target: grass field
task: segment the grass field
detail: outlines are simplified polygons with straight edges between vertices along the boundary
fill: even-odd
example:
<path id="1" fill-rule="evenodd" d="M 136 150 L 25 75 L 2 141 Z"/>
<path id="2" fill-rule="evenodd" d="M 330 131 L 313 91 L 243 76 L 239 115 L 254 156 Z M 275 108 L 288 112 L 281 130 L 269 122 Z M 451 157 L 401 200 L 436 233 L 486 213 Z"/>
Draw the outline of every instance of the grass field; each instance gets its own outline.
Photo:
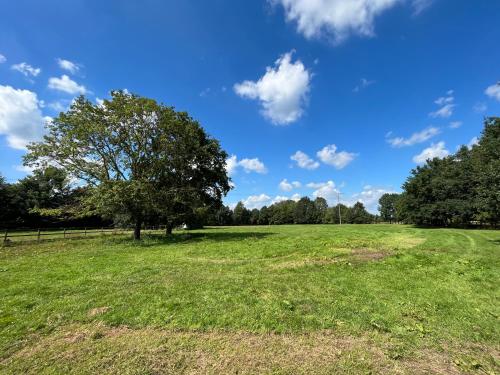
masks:
<path id="1" fill-rule="evenodd" d="M 214 228 L 176 234 L 170 239 L 151 235 L 138 244 L 123 236 L 47 241 L 28 244 L 19 243 L 0 249 L 0 374 L 87 374 L 236 373 L 317 374 L 400 373 L 413 374 L 436 373 L 467 373 L 494 374 L 500 372 L 500 288 L 500 231 L 445 229 L 422 229 L 397 225 L 299 225 L 293 226 L 237 227 Z"/>

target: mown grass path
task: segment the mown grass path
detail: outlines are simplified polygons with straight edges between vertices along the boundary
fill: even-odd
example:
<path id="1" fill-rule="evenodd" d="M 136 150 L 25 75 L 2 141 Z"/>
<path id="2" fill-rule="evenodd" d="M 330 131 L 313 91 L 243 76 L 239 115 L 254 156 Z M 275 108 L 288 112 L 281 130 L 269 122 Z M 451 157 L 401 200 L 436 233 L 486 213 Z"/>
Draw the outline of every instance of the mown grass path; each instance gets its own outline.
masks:
<path id="1" fill-rule="evenodd" d="M 97 373 L 268 373 L 356 373 L 370 371 L 377 373 L 474 372 L 485 373 L 499 371 L 500 231 L 445 229 L 424 229 L 398 225 L 299 225 L 292 226 L 238 227 L 214 228 L 175 234 L 171 239 L 154 235 L 137 244 L 124 237 L 49 241 L 36 244 L 15 244 L 0 250 L 0 372 Z"/>

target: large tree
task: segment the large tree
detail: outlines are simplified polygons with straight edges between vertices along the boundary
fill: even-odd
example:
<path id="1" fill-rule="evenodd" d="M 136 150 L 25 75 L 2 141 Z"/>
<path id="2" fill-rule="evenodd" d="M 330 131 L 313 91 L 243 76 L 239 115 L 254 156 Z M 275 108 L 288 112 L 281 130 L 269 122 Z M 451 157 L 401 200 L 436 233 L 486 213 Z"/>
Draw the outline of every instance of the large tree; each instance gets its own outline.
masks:
<path id="1" fill-rule="evenodd" d="M 169 227 L 195 213 L 196 209 L 205 205 L 220 204 L 222 198 L 230 189 L 225 167 L 226 154 L 217 141 L 206 134 L 202 127 L 185 112 L 179 112 L 154 100 L 121 91 L 112 91 L 110 100 L 106 100 L 100 105 L 94 104 L 82 96 L 77 98 L 66 113 L 62 113 L 47 125 L 47 133 L 42 141 L 28 146 L 29 151 L 24 161 L 28 165 L 43 167 L 53 163 L 75 178 L 85 181 L 91 188 L 85 206 L 105 216 L 121 215 L 134 224 L 134 238 L 139 239 L 142 224 L 151 216 L 162 217 Z"/>

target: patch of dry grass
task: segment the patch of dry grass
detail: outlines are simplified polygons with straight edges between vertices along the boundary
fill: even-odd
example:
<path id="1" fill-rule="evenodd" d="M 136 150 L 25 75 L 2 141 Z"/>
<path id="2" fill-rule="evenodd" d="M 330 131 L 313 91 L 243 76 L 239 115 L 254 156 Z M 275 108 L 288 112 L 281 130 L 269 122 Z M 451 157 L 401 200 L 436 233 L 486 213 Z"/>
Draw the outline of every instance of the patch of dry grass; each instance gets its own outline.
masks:
<path id="1" fill-rule="evenodd" d="M 388 336 L 378 333 L 355 336 L 325 330 L 301 334 L 260 334 L 244 332 L 208 331 L 204 332 L 188 331 L 176 331 L 150 328 L 132 329 L 124 326 L 110 327 L 98 322 L 96 324 L 64 326 L 47 336 L 34 336 L 25 347 L 1 362 L 2 373 L 14 374 L 64 373 L 69 374 L 145 374 L 263 374 L 267 373 L 286 374 L 355 374 L 359 373 L 388 374 L 460 374 L 468 371 L 455 357 L 456 348 L 450 351 L 439 351 L 428 349 L 416 351 L 403 358 L 394 355 Z M 498 357 L 498 353 L 482 348 L 483 356 Z M 474 349 L 467 350 L 476 356 Z"/>

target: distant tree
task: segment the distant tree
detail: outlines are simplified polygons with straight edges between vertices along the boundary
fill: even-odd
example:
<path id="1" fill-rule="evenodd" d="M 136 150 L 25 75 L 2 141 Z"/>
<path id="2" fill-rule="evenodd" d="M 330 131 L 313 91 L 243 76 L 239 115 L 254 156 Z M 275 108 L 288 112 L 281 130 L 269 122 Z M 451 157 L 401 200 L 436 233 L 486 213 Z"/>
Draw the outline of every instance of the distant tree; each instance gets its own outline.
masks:
<path id="1" fill-rule="evenodd" d="M 11 195 L 12 190 L 10 184 L 7 183 L 4 177 L 0 174 L 0 208 L 1 206 L 0 213 L 0 227 L 8 227 L 9 225 L 14 219 L 15 214 L 12 205 L 12 193 Z"/>
<path id="2" fill-rule="evenodd" d="M 178 112 L 153 100 L 120 91 L 112 91 L 110 100 L 105 100 L 102 105 L 95 105 L 82 96 L 77 98 L 66 113 L 62 113 L 47 125 L 48 132 L 43 141 L 29 145 L 29 152 L 25 158 L 25 164 L 43 167 L 53 163 L 71 176 L 87 182 L 91 187 L 85 206 L 105 216 L 112 217 L 116 215 L 127 217 L 134 225 L 134 238 L 139 240 L 142 223 L 152 216 L 163 216 L 169 227 L 194 213 L 197 208 L 208 205 L 220 205 L 222 198 L 230 189 L 225 167 L 226 154 L 220 147 L 218 142 L 206 134 L 201 126 L 184 112 Z"/>
<path id="3" fill-rule="evenodd" d="M 259 216 L 258 224 L 261 225 L 268 225 L 269 223 L 270 213 L 270 209 L 266 206 L 265 206 L 260 209 Z"/>
<path id="4" fill-rule="evenodd" d="M 379 209 L 380 215 L 382 220 L 387 222 L 388 221 L 391 223 L 396 220 L 397 220 L 396 211 L 397 202 L 400 197 L 400 194 L 394 193 L 386 193 L 381 196 L 379 200 Z"/>
<path id="5" fill-rule="evenodd" d="M 257 210 L 256 208 L 252 210 L 251 209 L 250 220 L 250 224 L 253 225 L 258 225 L 259 223 L 260 212 L 258 208 Z"/>
<path id="6" fill-rule="evenodd" d="M 270 214 L 269 223 L 278 225 L 283 224 L 294 224 L 296 202 L 292 200 L 283 201 L 273 204 L 270 208 Z"/>
<path id="7" fill-rule="evenodd" d="M 372 215 L 367 212 L 362 202 L 356 202 L 352 208 L 350 208 L 346 216 L 346 221 L 353 224 L 361 224 L 370 223 L 372 220 Z"/>
<path id="8" fill-rule="evenodd" d="M 236 225 L 248 225 L 250 224 L 250 220 L 251 212 L 246 208 L 242 202 L 238 202 L 236 206 L 233 211 L 233 223 Z"/>
<path id="9" fill-rule="evenodd" d="M 215 213 L 215 221 L 217 225 L 230 225 L 233 223 L 232 212 L 230 208 L 226 206 L 221 206 Z"/>
<path id="10" fill-rule="evenodd" d="M 299 224 L 308 224 L 315 223 L 317 219 L 317 215 L 316 208 L 315 204 L 307 197 L 303 197 L 295 204 L 294 215 L 294 223 Z"/>
<path id="11" fill-rule="evenodd" d="M 325 217 L 328 207 L 328 205 L 327 200 L 321 197 L 317 197 L 314 201 L 315 211 L 316 216 L 315 219 L 315 223 L 321 223 L 325 222 Z"/>

